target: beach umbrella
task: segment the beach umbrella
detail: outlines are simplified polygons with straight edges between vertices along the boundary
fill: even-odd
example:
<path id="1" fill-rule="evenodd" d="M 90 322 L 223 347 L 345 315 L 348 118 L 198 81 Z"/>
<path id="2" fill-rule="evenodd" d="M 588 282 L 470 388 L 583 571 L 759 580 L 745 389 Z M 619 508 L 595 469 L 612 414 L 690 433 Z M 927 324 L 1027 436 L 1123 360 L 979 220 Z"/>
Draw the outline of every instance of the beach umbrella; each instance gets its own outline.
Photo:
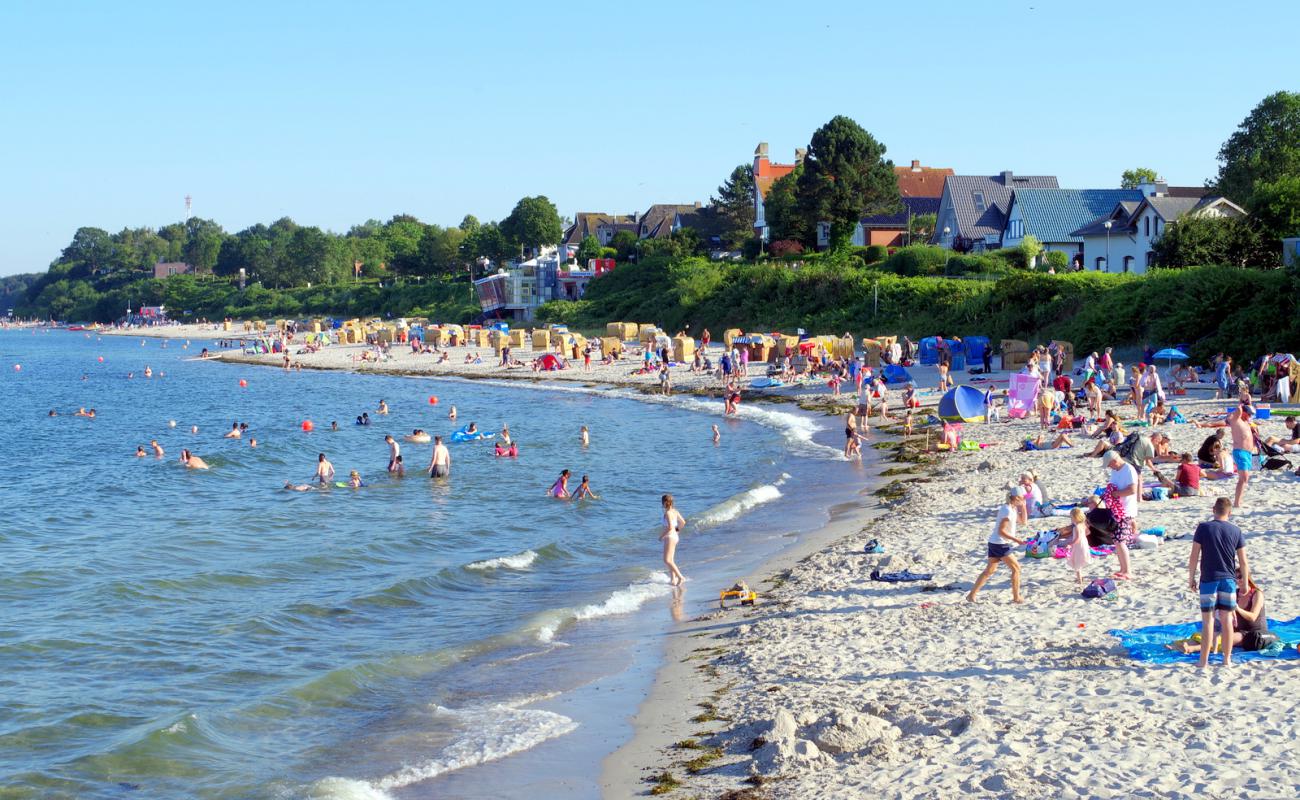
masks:
<path id="1" fill-rule="evenodd" d="M 1185 353 L 1175 348 L 1166 348 L 1157 352 L 1153 355 L 1153 359 L 1167 359 L 1167 368 L 1172 366 L 1172 360 L 1186 360 L 1190 357 Z"/>

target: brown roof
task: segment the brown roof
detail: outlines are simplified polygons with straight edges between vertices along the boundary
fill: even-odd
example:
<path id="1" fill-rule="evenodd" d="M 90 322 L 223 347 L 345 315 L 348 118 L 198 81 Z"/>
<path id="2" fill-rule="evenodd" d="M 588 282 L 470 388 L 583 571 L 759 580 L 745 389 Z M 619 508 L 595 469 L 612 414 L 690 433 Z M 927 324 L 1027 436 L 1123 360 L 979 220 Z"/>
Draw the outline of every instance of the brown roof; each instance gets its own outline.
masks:
<path id="1" fill-rule="evenodd" d="M 921 166 L 919 161 L 913 160 L 910 166 L 895 166 L 894 170 L 897 177 L 899 190 L 902 197 L 930 197 L 937 198 L 942 197 L 945 178 L 954 174 L 954 170 L 950 168 L 937 168 Z"/>
<path id="2" fill-rule="evenodd" d="M 1187 187 L 1169 186 L 1167 189 L 1167 196 L 1171 197 L 1188 198 L 1194 198 L 1199 199 L 1209 194 L 1210 190 L 1204 187 Z"/>
<path id="3" fill-rule="evenodd" d="M 634 223 L 632 215 L 613 215 L 600 212 L 578 212 L 575 216 L 575 223 L 565 231 L 563 244 L 579 244 L 588 235 L 595 236 L 598 228 L 603 224 L 615 224 Z"/>
<path id="4" fill-rule="evenodd" d="M 641 216 L 638 232 L 639 238 L 665 238 L 671 233 L 673 221 L 677 214 L 692 211 L 699 207 L 698 204 L 654 204 Z"/>

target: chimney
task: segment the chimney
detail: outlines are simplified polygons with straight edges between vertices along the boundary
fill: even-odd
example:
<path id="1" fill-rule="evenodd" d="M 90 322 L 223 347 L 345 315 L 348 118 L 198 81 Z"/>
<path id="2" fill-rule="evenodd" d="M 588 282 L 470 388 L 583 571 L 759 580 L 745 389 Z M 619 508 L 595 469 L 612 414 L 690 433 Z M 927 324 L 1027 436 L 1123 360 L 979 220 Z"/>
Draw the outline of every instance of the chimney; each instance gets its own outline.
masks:
<path id="1" fill-rule="evenodd" d="M 694 201 L 694 209 L 698 209 L 702 207 L 702 205 L 701 201 L 696 200 L 698 201 Z"/>
<path id="2" fill-rule="evenodd" d="M 768 142 L 760 142 L 756 148 L 754 155 L 763 158 L 768 158 Z"/>
<path id="3" fill-rule="evenodd" d="M 911 160 L 911 169 L 913 172 L 917 172 L 921 171 L 921 168 L 919 160 Z"/>
<path id="4" fill-rule="evenodd" d="M 1000 173 L 1002 182 L 1005 186 L 1011 186 L 1013 179 L 1013 172 L 1009 170 Z"/>
<path id="5" fill-rule="evenodd" d="M 1162 197 L 1168 195 L 1168 189 L 1167 182 L 1158 178 L 1154 181 L 1145 181 L 1139 184 L 1137 188 L 1141 191 L 1143 197 Z"/>
<path id="6" fill-rule="evenodd" d="M 807 148 L 796 148 L 795 153 L 795 161 L 796 165 L 804 163 L 807 153 Z"/>

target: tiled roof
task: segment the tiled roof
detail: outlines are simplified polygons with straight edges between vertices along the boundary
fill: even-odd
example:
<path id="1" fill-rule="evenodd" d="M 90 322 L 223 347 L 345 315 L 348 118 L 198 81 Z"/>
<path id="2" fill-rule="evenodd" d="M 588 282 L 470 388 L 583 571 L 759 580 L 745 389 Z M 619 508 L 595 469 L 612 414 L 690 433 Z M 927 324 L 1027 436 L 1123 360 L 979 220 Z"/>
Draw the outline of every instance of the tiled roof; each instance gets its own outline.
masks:
<path id="1" fill-rule="evenodd" d="M 1204 187 L 1186 187 L 1168 186 L 1166 192 L 1168 196 L 1178 198 L 1188 197 L 1201 198 L 1209 195 L 1210 190 Z"/>
<path id="2" fill-rule="evenodd" d="M 949 196 L 958 227 L 951 234 L 971 239 L 981 239 L 989 235 L 1000 236 L 1004 227 L 1012 191 L 1031 188 L 1058 188 L 1058 182 L 1055 176 L 1018 176 L 1002 174 L 993 176 L 949 176 L 945 183 L 945 194 Z M 977 207 L 974 197 L 975 192 L 981 193 L 984 203 L 983 211 Z"/>
<path id="3" fill-rule="evenodd" d="M 942 196 L 946 177 L 954 175 L 954 170 L 950 168 L 936 168 L 919 166 L 918 162 L 913 162 L 913 166 L 895 166 L 894 170 L 897 177 L 899 191 L 902 197 L 933 198 L 937 199 Z"/>
<path id="4" fill-rule="evenodd" d="M 913 197 L 905 196 L 901 198 L 903 205 L 903 210 L 892 214 L 874 215 L 862 218 L 861 223 L 868 228 L 884 228 L 903 227 L 907 226 L 909 216 L 916 216 L 926 214 L 937 214 L 940 204 L 940 197 Z"/>
<path id="5" fill-rule="evenodd" d="M 613 215 L 600 212 L 576 212 L 574 224 L 565 230 L 563 244 L 579 244 L 588 235 L 594 236 L 598 227 L 603 224 L 618 223 L 633 223 L 633 217 L 629 215 Z"/>
<path id="6" fill-rule="evenodd" d="M 710 208 L 692 208 L 688 210 L 679 212 L 676 216 L 676 223 L 683 228 L 693 228 L 705 242 L 711 243 L 723 233 L 723 225 L 717 214 Z"/>
<path id="7" fill-rule="evenodd" d="M 1024 233 L 1035 237 L 1042 242 L 1061 242 L 1080 241 L 1072 232 L 1091 221 L 1113 210 L 1118 203 L 1125 201 L 1140 202 L 1143 194 L 1137 189 L 1015 189 L 1013 201 L 1024 220 Z"/>
<path id="8" fill-rule="evenodd" d="M 683 213 L 693 211 L 698 207 L 694 204 L 654 204 L 640 218 L 638 229 L 638 238 L 663 238 L 668 236 L 671 232 L 673 221 L 677 213 Z"/>

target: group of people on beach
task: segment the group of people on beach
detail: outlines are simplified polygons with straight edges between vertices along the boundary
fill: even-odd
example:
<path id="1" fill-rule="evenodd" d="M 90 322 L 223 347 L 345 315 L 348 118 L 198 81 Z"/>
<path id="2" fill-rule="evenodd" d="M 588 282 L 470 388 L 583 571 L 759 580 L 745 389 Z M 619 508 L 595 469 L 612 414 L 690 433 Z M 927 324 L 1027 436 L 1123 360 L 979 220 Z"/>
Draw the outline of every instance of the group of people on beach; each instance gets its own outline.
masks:
<path id="1" fill-rule="evenodd" d="M 1300 419 L 1287 418 L 1285 434 L 1264 437 L 1259 430 L 1254 396 L 1267 392 L 1286 401 L 1291 397 L 1286 377 L 1295 361 L 1290 355 L 1270 353 L 1255 362 L 1250 376 L 1232 372 L 1231 359 L 1220 354 L 1210 366 L 1217 398 L 1234 392 L 1234 405 L 1224 414 L 1189 420 L 1167 403 L 1165 386 L 1153 364 L 1137 365 L 1126 373 L 1108 347 L 1103 354 L 1091 353 L 1080 371 L 1083 385 L 1076 389 L 1058 360 L 1041 351 L 1031 356 L 1024 373 L 1042 376 L 1040 396 L 1052 396 L 1052 403 L 1039 406 L 1042 424 L 1098 440 L 1081 458 L 1099 458 L 1106 471 L 1106 481 L 1095 493 L 1076 504 L 1061 507 L 1045 503 L 1038 476 L 1029 470 L 1007 489 L 986 541 L 985 564 L 966 597 L 972 603 L 1000 566 L 1009 570 L 1012 601 L 1023 603 L 1020 566 L 1013 552 L 1018 548 L 1053 548 L 1074 571 L 1076 583 L 1081 585 L 1097 545 L 1113 548 L 1119 567 L 1110 578 L 1115 581 L 1133 580 L 1131 551 L 1142 534 L 1138 521 L 1142 501 L 1205 496 L 1202 480 L 1236 479 L 1232 497 L 1220 496 L 1213 501 L 1212 518 L 1196 526 L 1187 565 L 1189 588 L 1198 594 L 1202 622 L 1200 635 L 1169 645 L 1184 653 L 1200 652 L 1199 665 L 1206 666 L 1210 652 L 1222 652 L 1224 665 L 1230 664 L 1232 646 L 1252 651 L 1276 645 L 1277 637 L 1267 630 L 1263 593 L 1253 579 L 1241 529 L 1230 520 L 1245 504 L 1252 473 L 1263 467 L 1262 460 L 1300 451 Z M 1214 429 L 1195 452 L 1175 452 L 1168 434 L 1155 428 L 1174 422 Z M 1067 512 L 1066 523 L 1031 537 L 1020 532 L 1035 517 L 1054 517 Z M 1197 371 L 1189 367 L 1172 372 L 1179 387 L 1201 384 Z M 1130 431 L 1117 411 L 1130 405 L 1141 427 Z M 1115 409 L 1101 410 L 1103 396 L 1119 404 Z M 1143 490 L 1144 475 L 1153 476 L 1155 489 Z M 1163 473 L 1159 465 L 1177 465 L 1172 477 Z M 1058 449 L 1064 433 L 1051 445 L 1025 449 Z M 1127 397 L 1119 392 L 1122 377 L 1128 376 Z"/>

